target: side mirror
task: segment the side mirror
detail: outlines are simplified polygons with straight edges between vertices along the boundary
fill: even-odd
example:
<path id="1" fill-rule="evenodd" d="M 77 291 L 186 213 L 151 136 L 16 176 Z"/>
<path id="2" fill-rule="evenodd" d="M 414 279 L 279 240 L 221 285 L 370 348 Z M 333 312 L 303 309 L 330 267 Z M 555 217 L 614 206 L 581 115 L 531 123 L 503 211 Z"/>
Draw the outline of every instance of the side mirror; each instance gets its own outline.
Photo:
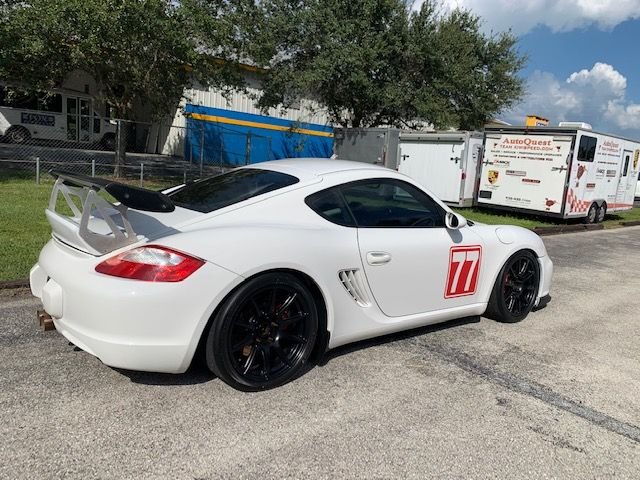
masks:
<path id="1" fill-rule="evenodd" d="M 447 212 L 445 218 L 445 224 L 447 229 L 456 230 L 461 228 L 467 225 L 467 219 L 462 216 L 458 214 L 451 212 Z"/>

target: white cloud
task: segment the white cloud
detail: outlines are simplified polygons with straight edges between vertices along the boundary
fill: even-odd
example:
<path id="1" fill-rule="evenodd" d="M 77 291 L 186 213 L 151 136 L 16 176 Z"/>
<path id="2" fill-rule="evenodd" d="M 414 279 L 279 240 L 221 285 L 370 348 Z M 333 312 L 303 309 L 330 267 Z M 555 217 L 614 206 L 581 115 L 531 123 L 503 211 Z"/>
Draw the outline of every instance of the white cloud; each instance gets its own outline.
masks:
<path id="1" fill-rule="evenodd" d="M 505 120 L 514 124 L 523 124 L 525 115 L 536 114 L 550 119 L 552 126 L 561 121 L 582 121 L 592 124 L 596 129 L 611 133 L 620 133 L 640 138 L 640 105 L 626 100 L 626 78 L 609 64 L 597 63 L 590 69 L 584 69 L 573 73 L 564 81 L 560 80 L 551 73 L 536 71 L 528 79 L 528 93 L 523 102 L 504 115 Z"/>
<path id="2" fill-rule="evenodd" d="M 449 9 L 461 7 L 471 10 L 482 18 L 487 29 L 497 31 L 503 31 L 511 28 L 517 34 L 524 34 L 537 26 L 542 25 L 549 27 L 553 32 L 569 31 L 578 28 L 594 25 L 603 30 L 611 29 L 623 21 L 640 18 L 640 0 L 487 0 L 442 0 L 443 5 Z M 415 5 L 422 4 L 420 0 Z"/>
<path id="3" fill-rule="evenodd" d="M 612 67 L 611 65 L 599 62 L 595 64 L 591 70 L 583 69 L 570 75 L 566 82 L 584 88 L 593 88 L 604 93 L 617 96 L 623 96 L 626 89 L 626 78 Z"/>

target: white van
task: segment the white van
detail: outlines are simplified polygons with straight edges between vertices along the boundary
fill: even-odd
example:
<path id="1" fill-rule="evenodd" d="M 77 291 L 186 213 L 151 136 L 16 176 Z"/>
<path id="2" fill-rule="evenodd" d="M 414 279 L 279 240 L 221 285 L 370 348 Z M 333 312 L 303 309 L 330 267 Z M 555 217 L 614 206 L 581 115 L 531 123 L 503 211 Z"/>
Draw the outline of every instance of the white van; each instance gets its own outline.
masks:
<path id="1" fill-rule="evenodd" d="M 101 116 L 95 107 L 94 100 L 91 96 L 76 92 L 60 90 L 30 94 L 0 84 L 0 137 L 11 143 L 25 143 L 31 139 L 56 141 L 84 145 L 101 144 L 104 148 L 112 149 L 115 142 L 115 125 L 111 124 L 108 118 Z"/>

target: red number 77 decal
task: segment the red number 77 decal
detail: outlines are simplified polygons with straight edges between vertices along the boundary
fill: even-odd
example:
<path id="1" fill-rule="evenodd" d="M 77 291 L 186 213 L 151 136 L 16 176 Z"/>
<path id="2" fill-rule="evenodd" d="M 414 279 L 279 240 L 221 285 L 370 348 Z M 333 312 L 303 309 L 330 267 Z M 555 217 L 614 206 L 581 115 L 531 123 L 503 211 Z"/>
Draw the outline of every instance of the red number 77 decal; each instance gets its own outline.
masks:
<path id="1" fill-rule="evenodd" d="M 445 288 L 445 298 L 450 298 L 469 295 L 473 295 L 476 291 L 482 255 L 482 248 L 478 245 L 470 246 L 451 247 L 447 280 Z"/>

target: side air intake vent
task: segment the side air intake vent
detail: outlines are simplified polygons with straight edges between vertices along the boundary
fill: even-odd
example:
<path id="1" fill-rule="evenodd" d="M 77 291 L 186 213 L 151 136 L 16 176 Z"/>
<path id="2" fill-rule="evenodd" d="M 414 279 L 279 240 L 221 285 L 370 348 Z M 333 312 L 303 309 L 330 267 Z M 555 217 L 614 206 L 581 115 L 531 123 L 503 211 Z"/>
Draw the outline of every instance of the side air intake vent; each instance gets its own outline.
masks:
<path id="1" fill-rule="evenodd" d="M 356 303 L 362 307 L 367 307 L 371 305 L 370 301 L 367 295 L 361 273 L 358 269 L 350 269 L 348 270 L 343 270 L 338 273 L 339 278 L 344 287 L 350 295 L 356 302 Z"/>

